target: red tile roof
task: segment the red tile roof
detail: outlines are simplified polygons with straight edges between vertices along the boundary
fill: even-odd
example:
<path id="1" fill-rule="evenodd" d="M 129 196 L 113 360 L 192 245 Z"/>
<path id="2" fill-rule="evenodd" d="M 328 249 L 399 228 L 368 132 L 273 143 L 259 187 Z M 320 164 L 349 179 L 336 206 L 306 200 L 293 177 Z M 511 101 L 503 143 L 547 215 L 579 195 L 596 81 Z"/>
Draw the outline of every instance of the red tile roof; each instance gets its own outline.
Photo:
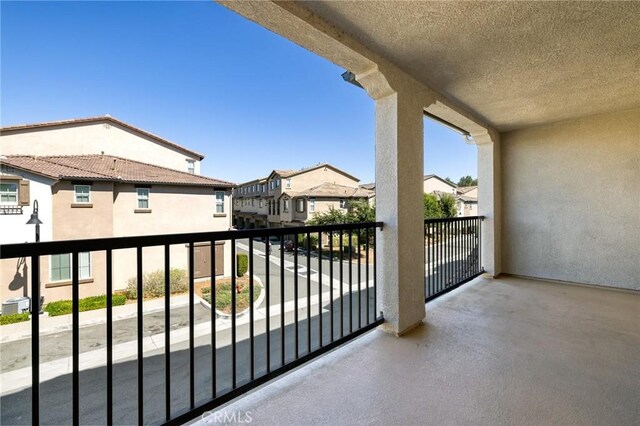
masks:
<path id="1" fill-rule="evenodd" d="M 236 184 L 221 180 L 188 173 L 146 163 L 109 155 L 38 156 L 15 155 L 0 157 L 0 164 L 28 171 L 54 179 L 61 180 L 85 179 L 135 183 L 149 183 L 175 185 L 225 187 L 232 187 Z"/>

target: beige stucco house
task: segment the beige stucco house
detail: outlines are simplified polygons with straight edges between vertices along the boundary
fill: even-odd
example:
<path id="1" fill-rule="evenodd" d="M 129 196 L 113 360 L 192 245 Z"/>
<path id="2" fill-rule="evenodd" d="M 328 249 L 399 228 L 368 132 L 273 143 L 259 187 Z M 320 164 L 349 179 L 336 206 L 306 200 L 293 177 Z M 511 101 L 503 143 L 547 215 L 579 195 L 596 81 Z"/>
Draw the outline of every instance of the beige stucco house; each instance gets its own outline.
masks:
<path id="1" fill-rule="evenodd" d="M 7 126 L 0 128 L 0 154 L 5 155 L 81 155 L 102 154 L 118 156 L 200 175 L 200 162 L 204 159 L 203 155 L 156 135 L 110 116 L 104 116 Z"/>
<path id="2" fill-rule="evenodd" d="M 235 189 L 234 206 L 234 225 L 240 228 L 247 228 L 300 226 L 316 214 L 333 208 L 347 210 L 349 202 L 355 200 L 369 200 L 373 192 L 359 187 L 357 178 L 329 164 L 324 163 L 299 170 L 273 170 L 267 177 L 254 180 L 241 184 Z"/>
<path id="3" fill-rule="evenodd" d="M 456 205 L 457 213 L 458 217 L 471 216 L 477 216 L 478 208 L 478 186 L 469 186 L 467 187 L 457 187 L 456 192 Z"/>
<path id="4" fill-rule="evenodd" d="M 450 194 L 456 196 L 457 185 L 442 178 L 434 174 L 424 175 L 423 190 L 424 193 L 443 193 Z"/>
<path id="5" fill-rule="evenodd" d="M 231 183 L 220 180 L 115 156 L 98 154 L 65 156 L 7 155 L 0 157 L 2 193 L 0 223 L 5 231 L 0 237 L 0 243 L 4 244 L 34 241 L 34 226 L 25 224 L 33 210 L 33 202 L 37 199 L 39 207 L 38 215 L 42 222 L 40 240 L 45 241 L 229 230 L 231 223 Z M 41 290 L 46 302 L 71 297 L 71 260 L 69 254 L 41 257 Z M 80 297 L 105 294 L 105 253 L 98 251 L 79 254 Z M 27 294 L 28 261 L 7 259 L 0 262 L 0 300 Z M 113 253 L 113 284 L 115 290 L 125 288 L 127 280 L 136 275 L 135 250 L 120 250 Z M 194 278 L 205 277 L 210 274 L 209 254 L 210 245 L 198 245 L 195 259 Z M 144 272 L 163 269 L 164 261 L 162 247 L 144 249 Z M 230 275 L 230 247 L 226 244 L 216 244 L 216 275 Z M 171 249 L 171 268 L 188 269 L 188 249 L 183 245 L 173 245 Z M 190 216 L 185 219 L 186 210 Z"/>

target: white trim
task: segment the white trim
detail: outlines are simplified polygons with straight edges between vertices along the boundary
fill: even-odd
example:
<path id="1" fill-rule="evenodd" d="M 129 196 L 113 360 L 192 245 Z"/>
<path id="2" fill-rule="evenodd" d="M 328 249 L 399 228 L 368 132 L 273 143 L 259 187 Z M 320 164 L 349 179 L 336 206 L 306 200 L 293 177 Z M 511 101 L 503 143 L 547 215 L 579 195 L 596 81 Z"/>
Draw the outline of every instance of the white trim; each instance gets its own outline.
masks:
<path id="1" fill-rule="evenodd" d="M 92 185 L 88 184 L 80 184 L 78 185 L 74 185 L 74 203 L 77 204 L 89 204 L 92 202 L 91 189 Z M 79 187 L 87 187 L 89 188 L 88 195 L 88 201 L 79 201 L 77 197 L 77 188 Z"/>

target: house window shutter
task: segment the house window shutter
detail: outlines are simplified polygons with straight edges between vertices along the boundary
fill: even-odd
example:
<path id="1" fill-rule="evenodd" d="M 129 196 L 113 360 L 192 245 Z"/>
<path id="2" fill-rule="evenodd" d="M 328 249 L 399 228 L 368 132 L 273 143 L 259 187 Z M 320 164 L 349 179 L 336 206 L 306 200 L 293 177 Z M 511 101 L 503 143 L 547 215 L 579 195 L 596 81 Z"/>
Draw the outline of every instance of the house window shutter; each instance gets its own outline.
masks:
<path id="1" fill-rule="evenodd" d="M 19 189 L 18 193 L 19 199 L 19 205 L 22 206 L 29 206 L 30 204 L 30 182 L 31 181 L 23 179 L 19 181 Z"/>

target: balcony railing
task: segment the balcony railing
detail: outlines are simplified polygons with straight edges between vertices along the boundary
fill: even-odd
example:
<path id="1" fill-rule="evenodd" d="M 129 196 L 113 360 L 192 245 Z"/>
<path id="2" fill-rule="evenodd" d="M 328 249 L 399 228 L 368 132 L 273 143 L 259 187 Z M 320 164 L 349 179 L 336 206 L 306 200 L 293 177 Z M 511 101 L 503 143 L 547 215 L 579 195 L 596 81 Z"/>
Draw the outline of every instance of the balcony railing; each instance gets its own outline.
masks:
<path id="1" fill-rule="evenodd" d="M 481 262 L 480 244 L 481 238 L 481 223 L 484 217 L 479 216 L 442 219 L 425 219 L 424 224 L 425 248 L 425 298 L 427 302 L 471 280 L 484 272 Z"/>
<path id="2" fill-rule="evenodd" d="M 72 323 L 71 327 L 70 408 L 68 413 L 45 397 L 69 391 L 69 384 L 57 390 L 46 377 L 41 383 L 40 354 L 48 348 L 41 346 L 41 324 L 47 320 L 37 315 L 31 317 L 31 399 L 31 423 L 154 423 L 181 424 L 218 406 L 383 323 L 382 313 L 376 313 L 376 232 L 382 222 L 340 225 L 95 239 L 3 245 L 0 259 L 27 258 L 31 261 L 30 282 L 32 300 L 39 300 L 40 261 L 43 256 L 71 253 L 72 265 L 78 265 L 79 252 L 104 253 L 104 269 L 94 268 L 93 274 L 104 273 L 105 293 L 111 295 L 118 286 L 113 275 L 126 265 L 118 263 L 117 251 L 129 251 L 137 296 L 135 307 L 135 353 L 121 362 L 114 361 L 115 331 L 120 331 L 111 297 L 107 297 L 105 341 L 106 362 L 93 371 L 99 379 L 88 379 L 90 372 L 80 370 L 81 344 L 79 301 L 80 291 L 79 267 L 71 268 Z M 194 275 L 194 248 L 208 242 L 213 249 L 221 240 L 230 243 L 231 281 L 231 313 L 225 316 L 216 310 L 216 262 L 215 250 L 210 252 L 210 312 L 204 323 L 198 318 L 198 340 L 196 345 L 196 306 L 196 286 L 198 282 Z M 143 282 L 146 250 L 152 247 L 160 251 L 164 272 L 163 331 L 156 334 L 156 343 L 164 348 L 146 352 L 142 341 L 151 334 L 145 327 L 146 318 Z M 172 315 L 170 273 L 173 258 L 172 245 L 185 249 L 188 256 L 188 327 L 185 349 L 172 348 Z M 236 255 L 239 251 L 248 255 L 249 308 L 243 313 L 237 311 L 238 285 Z M 258 278 L 266 297 L 256 299 L 254 280 Z M 202 325 L 207 334 L 202 336 Z"/>

